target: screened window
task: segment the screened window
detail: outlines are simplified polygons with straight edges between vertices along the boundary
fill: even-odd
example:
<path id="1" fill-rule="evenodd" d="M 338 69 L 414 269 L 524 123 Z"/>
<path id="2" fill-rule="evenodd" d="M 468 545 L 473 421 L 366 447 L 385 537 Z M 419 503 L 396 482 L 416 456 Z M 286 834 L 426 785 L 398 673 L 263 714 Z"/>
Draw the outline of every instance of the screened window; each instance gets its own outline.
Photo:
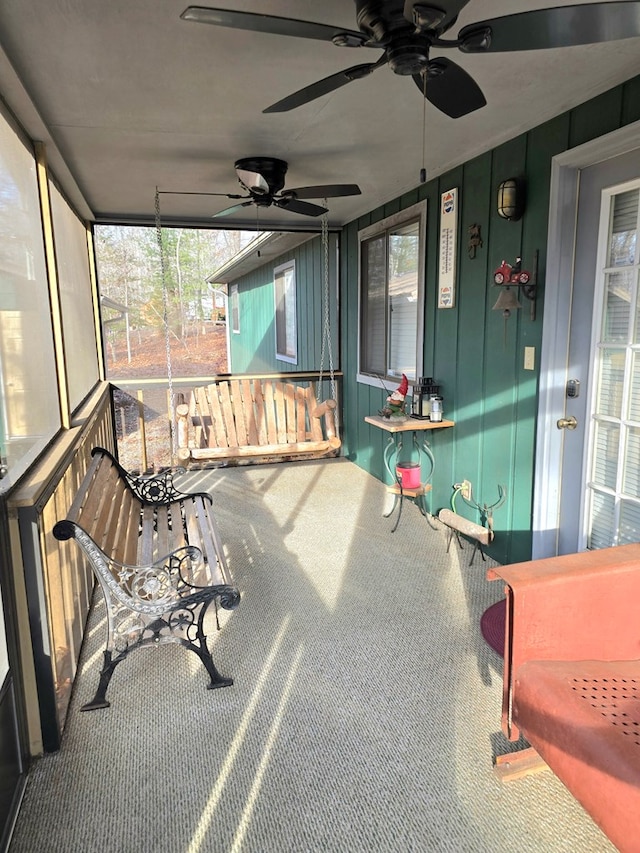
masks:
<path id="1" fill-rule="evenodd" d="M 230 288 L 231 318 L 232 320 L 232 330 L 235 334 L 240 332 L 239 303 L 239 299 L 238 284 L 233 284 Z"/>
<path id="2" fill-rule="evenodd" d="M 66 360 L 70 406 L 72 412 L 93 388 L 99 377 L 96 337 L 86 229 L 54 185 L 49 183 L 56 248 L 56 256 Z"/>
<path id="3" fill-rule="evenodd" d="M 49 292 L 44 253 L 42 223 L 34 157 L 4 118 L 0 117 L 0 453 L 9 473 L 0 483 L 0 488 L 10 485 L 42 451 L 60 428 L 61 422 Z"/>
<path id="4" fill-rule="evenodd" d="M 422 202 L 360 232 L 360 377 L 400 378 L 403 373 L 411 380 L 415 380 L 422 370 L 423 328 L 423 305 L 426 217 L 426 203 Z"/>
<path id="5" fill-rule="evenodd" d="M 276 359 L 292 363 L 297 363 L 297 334 L 295 261 L 291 261 L 276 268 L 274 272 L 275 307 L 276 345 Z"/>

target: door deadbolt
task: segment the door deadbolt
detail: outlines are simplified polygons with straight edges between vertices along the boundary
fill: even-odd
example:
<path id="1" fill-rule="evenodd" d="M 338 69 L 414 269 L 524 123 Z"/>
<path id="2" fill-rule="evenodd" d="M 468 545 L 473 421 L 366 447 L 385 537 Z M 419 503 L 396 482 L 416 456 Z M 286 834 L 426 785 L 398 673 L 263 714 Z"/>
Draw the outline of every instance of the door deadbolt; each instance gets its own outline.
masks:
<path id="1" fill-rule="evenodd" d="M 574 430 L 577 426 L 577 419 L 572 414 L 571 416 L 559 419 L 557 422 L 557 428 L 561 430 L 564 429 Z"/>

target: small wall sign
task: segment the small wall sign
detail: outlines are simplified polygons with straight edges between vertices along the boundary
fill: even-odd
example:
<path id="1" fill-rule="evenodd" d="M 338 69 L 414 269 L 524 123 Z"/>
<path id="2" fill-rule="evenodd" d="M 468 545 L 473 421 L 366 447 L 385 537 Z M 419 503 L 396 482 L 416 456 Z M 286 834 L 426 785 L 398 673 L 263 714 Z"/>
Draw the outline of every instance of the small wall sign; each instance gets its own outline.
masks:
<path id="1" fill-rule="evenodd" d="M 439 254 L 439 277 L 438 308 L 452 308 L 455 304 L 455 285 L 458 218 L 458 188 L 453 188 L 441 194 L 440 229 Z"/>

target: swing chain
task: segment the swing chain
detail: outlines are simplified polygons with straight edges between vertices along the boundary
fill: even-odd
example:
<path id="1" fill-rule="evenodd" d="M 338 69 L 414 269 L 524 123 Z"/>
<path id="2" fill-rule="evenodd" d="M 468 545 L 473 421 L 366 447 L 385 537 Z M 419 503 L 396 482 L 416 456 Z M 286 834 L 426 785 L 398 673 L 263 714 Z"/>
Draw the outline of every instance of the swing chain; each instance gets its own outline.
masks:
<path id="1" fill-rule="evenodd" d="M 333 350 L 331 344 L 331 332 L 329 286 L 329 249 L 328 226 L 328 209 L 321 217 L 321 235 L 323 255 L 323 287 L 322 291 L 323 305 L 323 327 L 319 379 L 317 390 L 317 399 L 320 403 L 322 396 L 322 386 L 326 350 L 328 352 L 331 398 L 337 402 L 336 386 L 335 381 L 333 358 Z M 327 205 L 326 198 L 323 204 Z"/>
<path id="2" fill-rule="evenodd" d="M 164 327 L 168 386 L 168 400 L 172 464 L 176 454 L 175 408 L 173 390 L 173 383 L 171 363 L 170 340 L 167 279 L 164 249 L 162 235 L 159 192 L 156 187 L 155 205 L 156 234 L 159 252 L 162 284 L 163 308 L 163 323 Z"/>

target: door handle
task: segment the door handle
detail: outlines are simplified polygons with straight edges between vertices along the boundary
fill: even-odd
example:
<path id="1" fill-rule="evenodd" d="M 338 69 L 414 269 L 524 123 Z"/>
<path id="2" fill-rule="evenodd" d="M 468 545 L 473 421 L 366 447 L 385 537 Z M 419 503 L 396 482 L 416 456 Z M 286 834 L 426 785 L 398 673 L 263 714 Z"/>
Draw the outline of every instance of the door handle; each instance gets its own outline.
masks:
<path id="1" fill-rule="evenodd" d="M 576 429 L 577 425 L 577 419 L 572 414 L 571 416 L 559 419 L 557 422 L 557 428 L 561 430 L 564 429 L 572 430 Z"/>

